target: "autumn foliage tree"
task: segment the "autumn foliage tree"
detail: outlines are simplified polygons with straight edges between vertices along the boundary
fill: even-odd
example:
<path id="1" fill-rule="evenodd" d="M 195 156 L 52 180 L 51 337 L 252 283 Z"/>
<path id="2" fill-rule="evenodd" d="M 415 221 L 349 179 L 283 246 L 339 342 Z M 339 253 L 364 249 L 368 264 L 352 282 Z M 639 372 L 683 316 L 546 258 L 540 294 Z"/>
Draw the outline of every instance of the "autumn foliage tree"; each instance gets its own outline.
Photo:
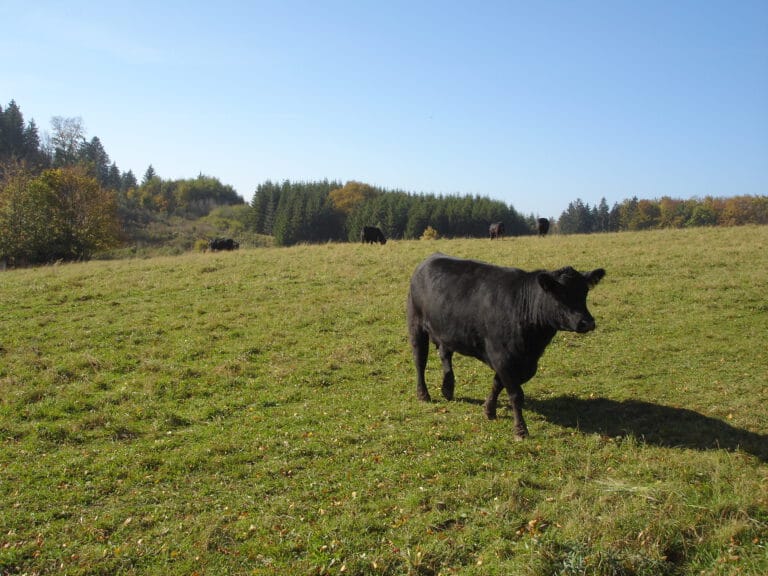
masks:
<path id="1" fill-rule="evenodd" d="M 634 197 L 615 204 L 609 212 L 604 198 L 599 207 L 587 204 L 580 200 L 570 203 L 568 209 L 562 213 L 558 221 L 559 232 L 567 234 L 613 231 L 632 231 L 656 229 L 707 226 L 730 226 L 750 224 L 759 225 L 768 224 L 768 196 L 750 196 L 744 195 L 725 198 L 708 196 L 703 198 L 677 199 L 665 196 L 660 199 L 640 199 Z"/>
<path id="2" fill-rule="evenodd" d="M 119 227 L 118 221 L 116 192 L 102 188 L 94 176 L 90 175 L 82 165 L 44 170 L 39 176 L 31 176 L 29 172 L 21 169 L 11 170 L 6 169 L 0 187 L 0 259 L 20 264 L 29 264 L 63 260 L 78 260 L 90 258 L 95 252 L 111 247 L 117 242 Z"/>
<path id="3" fill-rule="evenodd" d="M 367 200 L 374 198 L 378 193 L 375 188 L 367 184 L 355 181 L 349 181 L 343 187 L 333 190 L 329 193 L 329 197 L 335 209 L 347 216 L 353 211 L 355 207 Z"/>

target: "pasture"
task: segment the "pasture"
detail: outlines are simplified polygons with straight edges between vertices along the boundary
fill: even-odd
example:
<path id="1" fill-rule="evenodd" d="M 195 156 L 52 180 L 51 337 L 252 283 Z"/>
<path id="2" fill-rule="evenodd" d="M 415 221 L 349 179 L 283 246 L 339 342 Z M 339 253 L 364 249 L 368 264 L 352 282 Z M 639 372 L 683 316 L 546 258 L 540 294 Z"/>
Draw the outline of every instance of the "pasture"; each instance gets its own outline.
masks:
<path id="1" fill-rule="evenodd" d="M 333 244 L 66 265 L 0 272 L 0 574 L 347 574 L 608 575 L 767 574 L 768 560 L 768 226 L 500 240 L 391 241 L 381 245 Z M 404 311 L 409 275 L 423 258 L 436 251 L 524 268 L 604 267 L 608 274 L 587 299 L 598 328 L 587 336 L 560 332 L 543 356 L 537 374 L 525 387 L 530 438 L 516 442 L 504 394 L 496 422 L 486 420 L 481 407 L 493 374 L 477 360 L 455 356 L 456 401 L 440 398 L 440 359 L 432 349 L 426 379 L 435 402 L 418 403 Z"/>

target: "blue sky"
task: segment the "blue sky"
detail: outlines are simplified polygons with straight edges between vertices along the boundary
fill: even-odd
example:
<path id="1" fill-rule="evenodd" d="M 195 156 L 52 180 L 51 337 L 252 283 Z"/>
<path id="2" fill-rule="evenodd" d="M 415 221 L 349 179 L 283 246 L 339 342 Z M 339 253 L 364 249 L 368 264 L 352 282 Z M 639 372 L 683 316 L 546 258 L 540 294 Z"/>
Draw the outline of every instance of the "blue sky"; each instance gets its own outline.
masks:
<path id="1" fill-rule="evenodd" d="M 630 197 L 768 195 L 768 1 L 505 1 L 312 1 L 112 2 L 0 0 L 1 28 L 0 106 L 15 98 L 27 120 L 34 119 L 41 133 L 49 131 L 52 116 L 81 117 L 88 137 L 98 136 L 113 161 L 140 178 L 151 163 L 162 178 L 192 178 L 201 173 L 219 178 L 249 200 L 262 181 L 358 180 L 391 189 L 442 194 L 480 194 L 512 204 L 520 213 L 557 217 L 576 198 L 595 205 L 604 196 L 610 204 Z"/>

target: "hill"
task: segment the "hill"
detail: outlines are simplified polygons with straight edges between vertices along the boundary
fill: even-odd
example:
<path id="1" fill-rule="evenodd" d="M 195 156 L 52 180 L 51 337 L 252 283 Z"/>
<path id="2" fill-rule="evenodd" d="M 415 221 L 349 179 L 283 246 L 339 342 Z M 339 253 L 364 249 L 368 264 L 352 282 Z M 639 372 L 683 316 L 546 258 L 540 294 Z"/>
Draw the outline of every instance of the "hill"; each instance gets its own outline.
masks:
<path id="1" fill-rule="evenodd" d="M 69 574 L 760 574 L 768 572 L 768 491 L 767 351 L 768 226 L 489 240 L 390 241 L 385 245 L 329 244 L 72 264 L 6 271 L 0 284 L 0 500 L 0 573 Z M 510 414 L 501 409 L 498 421 L 486 421 L 480 405 L 491 383 L 491 371 L 474 359 L 455 358 L 457 402 L 419 403 L 415 398 L 415 375 L 403 319 L 409 275 L 420 260 L 435 250 L 524 268 L 605 267 L 608 275 L 588 298 L 599 327 L 589 335 L 559 334 L 542 359 L 539 373 L 526 385 L 529 440 L 515 442 Z M 427 376 L 432 391 L 439 389 L 439 361 L 432 353 Z"/>

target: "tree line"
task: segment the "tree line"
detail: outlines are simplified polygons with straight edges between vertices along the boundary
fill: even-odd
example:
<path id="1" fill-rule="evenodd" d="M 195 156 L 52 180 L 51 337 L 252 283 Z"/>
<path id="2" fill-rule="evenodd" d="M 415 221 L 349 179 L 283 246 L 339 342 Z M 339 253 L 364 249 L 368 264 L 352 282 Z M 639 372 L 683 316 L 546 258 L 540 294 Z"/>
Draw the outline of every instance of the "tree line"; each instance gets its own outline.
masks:
<path id="1" fill-rule="evenodd" d="M 568 207 L 560 216 L 557 223 L 560 232 L 566 234 L 627 231 L 704 226 L 731 226 L 752 224 L 763 225 L 768 224 L 768 196 L 756 196 L 743 195 L 725 198 L 707 197 L 682 200 L 665 196 L 660 199 L 647 200 L 634 197 L 615 204 L 610 210 L 604 198 L 598 205 L 591 206 L 580 199 L 570 203 Z"/>
<path id="2" fill-rule="evenodd" d="M 250 225 L 255 232 L 273 236 L 277 245 L 290 245 L 300 242 L 357 241 L 363 225 L 376 225 L 390 238 L 412 239 L 421 237 L 426 229 L 443 237 L 487 237 L 490 223 L 504 222 L 507 235 L 518 236 L 532 234 L 536 231 L 536 217 L 520 215 L 512 206 L 482 196 L 437 196 L 387 190 L 352 181 L 345 184 L 327 181 L 296 184 L 288 181 L 279 184 L 268 181 L 258 187 L 251 203 Z M 604 198 L 597 205 L 591 206 L 579 199 L 571 203 L 555 222 L 553 232 L 568 234 L 627 231 L 704 226 L 729 226 L 751 224 L 768 225 L 768 196 L 742 196 L 723 198 L 706 197 L 701 199 L 680 200 L 666 197 L 656 200 L 639 200 L 635 197 L 610 206 Z"/>
<path id="3" fill-rule="evenodd" d="M 265 182 L 257 187 L 251 205 L 252 211 L 251 226 L 255 232 L 273 236 L 277 245 L 289 245 L 301 242 L 358 241 L 361 229 L 368 224 L 378 226 L 388 238 L 419 238 L 429 225 L 445 237 L 487 237 L 490 222 L 504 221 L 508 235 L 532 234 L 534 230 L 534 220 L 532 216 L 526 219 L 505 203 L 482 196 L 437 196 L 387 190 L 355 181 L 345 182 L 325 181 L 297 183 L 288 181 L 281 183 Z"/>

